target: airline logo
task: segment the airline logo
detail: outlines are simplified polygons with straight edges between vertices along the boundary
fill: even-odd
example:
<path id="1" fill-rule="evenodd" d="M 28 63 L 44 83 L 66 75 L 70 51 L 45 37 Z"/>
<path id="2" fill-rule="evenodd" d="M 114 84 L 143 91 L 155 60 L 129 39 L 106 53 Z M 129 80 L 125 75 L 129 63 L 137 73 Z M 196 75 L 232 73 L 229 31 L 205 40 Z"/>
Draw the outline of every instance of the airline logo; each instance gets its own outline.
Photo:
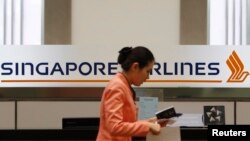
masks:
<path id="1" fill-rule="evenodd" d="M 244 71 L 244 65 L 243 63 L 235 51 L 233 51 L 231 55 L 229 57 L 226 62 L 228 66 L 231 71 L 231 74 L 227 81 L 227 82 L 231 83 L 231 82 L 235 83 L 244 82 L 247 77 L 248 77 L 249 73 L 250 72 Z"/>

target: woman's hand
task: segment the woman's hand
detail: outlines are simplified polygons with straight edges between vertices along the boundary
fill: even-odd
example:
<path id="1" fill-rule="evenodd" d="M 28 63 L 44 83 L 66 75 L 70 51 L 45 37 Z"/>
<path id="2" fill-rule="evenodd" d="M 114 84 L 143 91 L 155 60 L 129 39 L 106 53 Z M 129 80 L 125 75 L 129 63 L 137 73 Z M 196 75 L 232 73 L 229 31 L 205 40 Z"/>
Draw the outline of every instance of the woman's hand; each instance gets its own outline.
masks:
<path id="1" fill-rule="evenodd" d="M 155 117 L 153 117 L 146 120 L 149 122 L 150 132 L 151 130 L 152 134 L 157 135 L 160 133 L 161 127 L 165 127 L 169 120 L 167 119 L 158 119 Z"/>
<path id="2" fill-rule="evenodd" d="M 157 135 L 160 133 L 161 127 L 158 123 L 149 123 L 149 127 L 152 134 Z"/>
<path id="3" fill-rule="evenodd" d="M 156 123 L 160 124 L 161 127 L 164 127 L 168 124 L 169 120 L 170 119 L 157 119 L 157 117 L 153 117 L 146 120 L 151 123 Z"/>
<path id="4" fill-rule="evenodd" d="M 151 123 L 156 123 L 157 122 L 157 118 L 155 117 L 153 117 L 146 120 L 147 121 Z"/>
<path id="5" fill-rule="evenodd" d="M 169 119 L 158 119 L 157 122 L 161 127 L 166 127 L 167 123 L 168 125 Z"/>

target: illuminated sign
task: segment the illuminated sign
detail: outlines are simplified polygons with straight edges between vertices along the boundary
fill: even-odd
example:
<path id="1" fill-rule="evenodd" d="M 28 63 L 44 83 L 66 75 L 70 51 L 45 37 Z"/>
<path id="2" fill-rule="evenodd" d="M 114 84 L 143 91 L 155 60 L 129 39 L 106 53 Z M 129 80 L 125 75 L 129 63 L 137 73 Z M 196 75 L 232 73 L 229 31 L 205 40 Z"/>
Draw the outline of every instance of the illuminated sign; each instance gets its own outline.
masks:
<path id="1" fill-rule="evenodd" d="M 115 47 L 95 47 L 67 46 L 52 46 L 49 45 L 45 46 L 1 46 L 0 59 L 0 87 L 104 87 L 111 78 L 119 71 L 121 71 L 120 67 L 116 61 L 117 59 L 119 48 Z M 153 53 L 156 59 L 155 64 L 149 79 L 141 87 L 249 87 L 250 83 L 248 79 L 250 67 L 250 63 L 247 58 L 250 53 L 249 47 L 223 46 L 176 46 L 172 47 L 159 47 L 149 48 Z"/>

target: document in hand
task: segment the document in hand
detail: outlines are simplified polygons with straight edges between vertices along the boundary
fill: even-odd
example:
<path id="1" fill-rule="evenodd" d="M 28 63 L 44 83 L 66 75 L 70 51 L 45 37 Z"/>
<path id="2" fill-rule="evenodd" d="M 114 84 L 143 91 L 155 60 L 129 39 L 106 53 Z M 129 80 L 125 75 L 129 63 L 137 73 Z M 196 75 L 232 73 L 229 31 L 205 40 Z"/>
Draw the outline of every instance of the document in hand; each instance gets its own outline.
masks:
<path id="1" fill-rule="evenodd" d="M 169 118 L 181 116 L 180 115 L 179 113 L 177 114 L 174 107 L 173 106 L 169 106 L 171 107 L 168 107 L 155 113 L 155 114 L 157 118 L 158 119 Z"/>

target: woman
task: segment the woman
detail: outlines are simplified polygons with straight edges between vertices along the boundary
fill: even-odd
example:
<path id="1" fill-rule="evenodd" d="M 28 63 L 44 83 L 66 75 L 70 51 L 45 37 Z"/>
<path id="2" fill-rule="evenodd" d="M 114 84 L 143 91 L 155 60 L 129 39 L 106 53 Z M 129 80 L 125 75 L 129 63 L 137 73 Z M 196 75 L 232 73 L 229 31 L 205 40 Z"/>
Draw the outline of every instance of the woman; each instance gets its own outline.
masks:
<path id="1" fill-rule="evenodd" d="M 139 46 L 134 48 L 130 47 L 125 47 L 119 51 L 118 62 L 122 68 L 122 72 L 118 72 L 114 77 L 109 83 L 105 89 L 102 97 L 100 109 L 100 123 L 97 141 L 131 141 L 133 136 L 146 136 L 150 132 L 154 134 L 159 134 L 161 126 L 156 123 L 156 118 L 150 118 L 152 119 L 138 121 L 137 119 L 138 109 L 135 102 L 135 93 L 131 85 L 140 86 L 145 80 L 149 78 L 149 75 L 152 70 L 155 60 L 152 52 L 148 49 L 142 46 Z"/>

